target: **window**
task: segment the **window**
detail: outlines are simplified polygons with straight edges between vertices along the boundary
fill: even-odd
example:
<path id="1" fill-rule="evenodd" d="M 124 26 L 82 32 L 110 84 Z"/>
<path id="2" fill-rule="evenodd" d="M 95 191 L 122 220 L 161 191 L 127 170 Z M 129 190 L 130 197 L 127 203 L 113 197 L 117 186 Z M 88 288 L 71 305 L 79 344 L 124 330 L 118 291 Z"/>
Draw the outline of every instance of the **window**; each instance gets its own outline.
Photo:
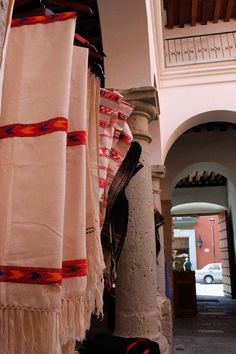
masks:
<path id="1" fill-rule="evenodd" d="M 215 265 L 211 265 L 209 268 L 209 270 L 220 270 L 220 266 L 217 264 L 213 264 Z"/>

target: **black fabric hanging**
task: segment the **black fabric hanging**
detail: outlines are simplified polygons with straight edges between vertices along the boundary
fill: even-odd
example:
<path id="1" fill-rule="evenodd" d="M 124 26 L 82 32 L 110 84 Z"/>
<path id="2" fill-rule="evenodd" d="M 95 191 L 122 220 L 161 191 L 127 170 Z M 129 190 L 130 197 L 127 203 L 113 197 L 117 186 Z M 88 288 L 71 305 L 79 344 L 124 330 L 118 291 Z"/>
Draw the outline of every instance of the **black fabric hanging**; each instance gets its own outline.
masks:
<path id="1" fill-rule="evenodd" d="M 160 354 L 159 344 L 150 340 L 146 338 L 124 338 L 115 336 L 103 335 L 99 335 L 90 340 L 85 341 L 80 349 L 80 354 L 142 354 L 146 352 L 149 354 Z"/>
<path id="2" fill-rule="evenodd" d="M 166 223 L 164 218 L 158 210 L 157 208 L 154 208 L 154 214 L 155 230 L 156 248 L 156 257 L 158 257 L 161 247 L 160 240 L 159 227 Z"/>
<path id="3" fill-rule="evenodd" d="M 120 256 L 127 232 L 128 220 L 128 201 L 125 194 L 125 190 L 130 180 L 143 166 L 139 161 L 142 149 L 140 144 L 137 142 L 132 142 L 131 146 L 127 154 L 115 176 L 108 193 L 108 201 L 104 225 L 101 234 L 102 246 L 107 250 L 111 252 L 111 277 L 112 281 L 115 281 L 116 275 L 115 268 Z"/>

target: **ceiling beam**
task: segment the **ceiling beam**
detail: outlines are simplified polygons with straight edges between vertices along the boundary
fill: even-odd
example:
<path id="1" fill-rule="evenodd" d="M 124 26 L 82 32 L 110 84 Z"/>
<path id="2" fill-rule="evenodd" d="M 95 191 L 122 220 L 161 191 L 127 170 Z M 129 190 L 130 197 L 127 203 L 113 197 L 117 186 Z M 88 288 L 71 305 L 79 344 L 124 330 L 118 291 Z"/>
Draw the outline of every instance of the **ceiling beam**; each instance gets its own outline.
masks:
<path id="1" fill-rule="evenodd" d="M 179 27 L 182 28 L 184 27 L 185 21 L 185 9 L 186 3 L 185 5 L 185 0 L 179 0 L 179 14 L 178 12 L 179 20 Z"/>
<path id="2" fill-rule="evenodd" d="M 234 0 L 228 0 L 224 19 L 225 22 L 229 22 L 230 18 L 231 17 L 234 4 Z"/>
<path id="3" fill-rule="evenodd" d="M 172 29 L 174 26 L 174 0 L 167 0 L 167 25 L 169 29 Z"/>
<path id="4" fill-rule="evenodd" d="M 221 10 L 222 6 L 222 0 L 216 0 L 215 5 L 214 13 L 213 18 L 213 23 L 217 23 L 219 20 Z"/>
<path id="5" fill-rule="evenodd" d="M 208 13 L 208 8 L 207 4 L 208 6 L 207 0 L 203 0 L 202 5 L 202 16 L 201 23 L 202 25 L 206 25 L 207 24 L 208 16 L 207 17 Z"/>
<path id="6" fill-rule="evenodd" d="M 197 10 L 198 0 L 192 0 L 191 15 L 191 26 L 195 26 L 197 23 Z"/>

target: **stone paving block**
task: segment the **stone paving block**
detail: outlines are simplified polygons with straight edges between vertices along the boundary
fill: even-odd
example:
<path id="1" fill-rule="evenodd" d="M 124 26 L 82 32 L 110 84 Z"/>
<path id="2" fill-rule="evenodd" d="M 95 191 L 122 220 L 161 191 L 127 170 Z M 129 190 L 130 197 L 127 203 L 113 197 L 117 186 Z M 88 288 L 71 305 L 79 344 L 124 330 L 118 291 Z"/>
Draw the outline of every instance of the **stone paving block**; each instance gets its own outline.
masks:
<path id="1" fill-rule="evenodd" d="M 217 298 L 215 304 L 206 301 L 199 303 L 199 314 L 194 318 L 181 318 L 175 319 L 173 349 L 173 354 L 236 354 L 236 301 L 223 297 L 221 298 Z"/>

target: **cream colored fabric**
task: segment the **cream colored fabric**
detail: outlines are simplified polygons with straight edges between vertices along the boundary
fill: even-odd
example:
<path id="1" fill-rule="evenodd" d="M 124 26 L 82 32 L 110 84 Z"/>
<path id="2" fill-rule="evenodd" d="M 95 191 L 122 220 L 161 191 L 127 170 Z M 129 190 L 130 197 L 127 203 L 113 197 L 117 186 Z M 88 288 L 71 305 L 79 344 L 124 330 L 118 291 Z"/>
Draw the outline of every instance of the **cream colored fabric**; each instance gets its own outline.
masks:
<path id="1" fill-rule="evenodd" d="M 4 67 L 6 52 L 9 34 L 10 30 L 10 26 L 12 15 L 13 8 L 14 4 L 14 0 L 0 0 L 0 112 L 1 110 L 1 105 L 2 87 L 2 83 L 4 72 Z"/>
<path id="2" fill-rule="evenodd" d="M 55 131 L 49 134 L 35 137 L 13 137 L 0 140 L 0 184 L 1 188 L 0 211 L 0 265 L 17 266 L 61 268 L 64 226 L 65 184 L 66 176 L 66 131 Z M 71 19 L 66 21 L 18 27 L 11 29 L 7 54 L 3 90 L 3 103 L 0 121 L 1 126 L 18 123 L 28 124 L 41 122 L 57 117 L 68 117 L 71 79 L 71 74 L 73 43 L 75 20 Z M 0 354 L 60 354 L 61 350 L 59 334 L 60 329 L 59 316 L 61 301 L 61 287 L 57 285 L 26 284 L 6 282 L 0 282 Z"/>
<path id="3" fill-rule="evenodd" d="M 86 145 L 82 143 L 77 145 L 67 146 L 66 190 L 64 235 L 63 248 L 63 261 L 74 260 L 86 260 L 86 163 Z M 63 279 L 62 286 L 62 291 L 61 332 L 63 345 L 75 339 L 80 340 L 84 338 L 86 329 L 88 329 L 85 324 L 85 295 L 87 283 L 87 276 L 82 276 Z M 88 50 L 84 48 L 74 47 L 71 84 L 69 118 L 68 133 L 74 132 L 74 136 L 77 133 L 86 132 L 87 114 L 87 84 Z"/>
<path id="4" fill-rule="evenodd" d="M 88 107 L 87 130 L 88 137 L 87 142 L 87 191 L 86 195 L 87 207 L 87 217 L 86 221 L 87 229 L 87 235 L 86 239 L 87 249 L 88 271 L 88 280 L 86 294 L 86 301 L 88 308 L 98 315 L 102 315 L 103 311 L 103 290 L 104 286 L 103 277 L 103 273 L 105 266 L 103 258 L 100 235 L 100 221 L 99 198 L 99 186 L 98 163 L 98 153 L 99 137 L 98 133 L 99 115 L 100 93 L 100 83 L 94 74 L 90 73 L 88 81 Z M 87 319 L 87 327 L 90 321 L 90 313 Z"/>

